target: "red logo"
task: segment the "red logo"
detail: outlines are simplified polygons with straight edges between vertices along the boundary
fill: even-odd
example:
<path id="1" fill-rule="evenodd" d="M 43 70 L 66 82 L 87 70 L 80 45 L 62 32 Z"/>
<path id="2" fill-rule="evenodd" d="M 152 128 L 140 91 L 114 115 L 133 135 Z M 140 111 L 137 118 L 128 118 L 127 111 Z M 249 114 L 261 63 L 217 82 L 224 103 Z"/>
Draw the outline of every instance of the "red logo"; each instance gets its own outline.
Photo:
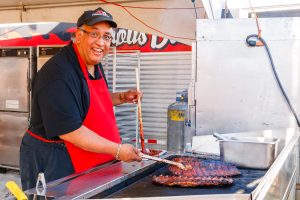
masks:
<path id="1" fill-rule="evenodd" d="M 99 15 L 106 16 L 104 17 L 109 17 L 107 13 L 101 10 L 98 11 L 92 14 L 92 16 Z"/>

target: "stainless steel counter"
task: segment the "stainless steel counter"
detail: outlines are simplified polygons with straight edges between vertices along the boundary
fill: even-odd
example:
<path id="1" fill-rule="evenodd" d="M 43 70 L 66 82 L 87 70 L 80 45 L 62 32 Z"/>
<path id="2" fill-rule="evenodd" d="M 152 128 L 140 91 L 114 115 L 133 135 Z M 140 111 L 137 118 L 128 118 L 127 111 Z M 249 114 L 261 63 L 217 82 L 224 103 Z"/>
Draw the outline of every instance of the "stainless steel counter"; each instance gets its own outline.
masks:
<path id="1" fill-rule="evenodd" d="M 155 161 L 146 161 L 146 160 L 139 163 L 133 163 L 113 162 L 85 172 L 81 174 L 75 174 L 50 183 L 48 184 L 46 193 L 48 198 L 59 199 L 81 199 L 94 197 L 101 193 L 105 196 L 105 192 L 109 195 L 112 191 L 109 190 L 112 188 L 120 190 L 132 183 L 142 178 L 141 174 L 156 165 Z M 279 150 L 280 152 L 274 162 L 262 178 L 253 183 L 249 184 L 249 188 L 253 184 L 258 184 L 251 193 L 243 194 L 239 191 L 234 192 L 230 194 L 193 195 L 188 196 L 189 199 L 194 199 L 198 198 L 205 199 L 242 199 L 289 199 L 293 193 L 293 188 L 295 187 L 297 170 L 298 170 L 298 146 L 299 130 L 276 130 L 272 136 L 272 137 L 281 139 Z M 159 199 L 179 199 L 186 198 L 186 196 L 173 196 L 171 195 L 167 197 L 147 197 L 133 198 L 135 199 Z M 36 190 L 25 191 L 26 194 L 36 194 Z M 252 136 L 261 136 L 256 131 Z M 162 157 L 166 157 L 171 154 L 168 153 Z"/>

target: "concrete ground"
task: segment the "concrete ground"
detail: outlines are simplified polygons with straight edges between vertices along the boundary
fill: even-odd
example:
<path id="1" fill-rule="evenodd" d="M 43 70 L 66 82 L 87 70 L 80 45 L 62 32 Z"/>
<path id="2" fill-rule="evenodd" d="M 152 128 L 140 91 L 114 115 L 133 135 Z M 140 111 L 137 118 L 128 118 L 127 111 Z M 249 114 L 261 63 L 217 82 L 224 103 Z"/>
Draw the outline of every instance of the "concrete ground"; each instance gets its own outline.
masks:
<path id="1" fill-rule="evenodd" d="M 11 181 L 17 182 L 16 183 L 21 189 L 21 182 L 20 178 L 19 171 L 15 170 L 5 170 L 1 169 L 0 172 L 0 199 L 11 199 L 12 196 L 9 191 L 5 186 L 6 182 Z"/>

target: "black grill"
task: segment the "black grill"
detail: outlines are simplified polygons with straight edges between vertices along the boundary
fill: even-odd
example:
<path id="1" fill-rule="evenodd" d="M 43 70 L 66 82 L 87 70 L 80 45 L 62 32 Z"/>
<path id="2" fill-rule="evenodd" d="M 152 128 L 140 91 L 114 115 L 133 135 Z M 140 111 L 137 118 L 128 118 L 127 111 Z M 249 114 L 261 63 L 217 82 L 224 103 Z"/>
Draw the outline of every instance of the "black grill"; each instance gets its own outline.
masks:
<path id="1" fill-rule="evenodd" d="M 177 187 L 170 187 L 166 186 L 156 185 L 152 183 L 152 176 L 155 175 L 164 174 L 168 173 L 167 165 L 158 163 L 156 165 L 140 174 L 119 184 L 108 190 L 98 194 L 92 198 L 115 198 L 138 197 L 153 197 L 157 196 L 161 197 L 166 196 L 198 195 L 217 194 L 233 194 L 237 193 L 242 194 L 249 194 L 255 189 L 259 182 L 258 180 L 262 178 L 268 170 L 258 170 L 252 169 L 238 168 L 242 175 L 234 176 L 234 184 L 226 186 L 210 187 L 185 188 Z M 209 155 L 200 155 L 196 158 L 205 159 L 214 159 L 219 160 L 219 158 L 215 156 Z M 170 159 L 175 156 L 171 156 L 167 158 Z"/>

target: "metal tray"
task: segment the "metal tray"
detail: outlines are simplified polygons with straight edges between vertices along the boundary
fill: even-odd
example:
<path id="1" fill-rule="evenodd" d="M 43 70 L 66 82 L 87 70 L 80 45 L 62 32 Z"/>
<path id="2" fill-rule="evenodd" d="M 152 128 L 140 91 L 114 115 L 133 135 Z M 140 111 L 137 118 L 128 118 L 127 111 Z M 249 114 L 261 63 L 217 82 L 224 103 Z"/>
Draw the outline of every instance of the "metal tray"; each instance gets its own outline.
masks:
<path id="1" fill-rule="evenodd" d="M 221 159 L 227 162 L 231 162 L 239 167 L 251 168 L 256 169 L 268 169 L 274 161 L 277 155 L 277 148 L 279 140 L 274 138 L 254 137 L 232 137 L 227 140 L 219 140 L 220 150 L 220 155 Z"/>

